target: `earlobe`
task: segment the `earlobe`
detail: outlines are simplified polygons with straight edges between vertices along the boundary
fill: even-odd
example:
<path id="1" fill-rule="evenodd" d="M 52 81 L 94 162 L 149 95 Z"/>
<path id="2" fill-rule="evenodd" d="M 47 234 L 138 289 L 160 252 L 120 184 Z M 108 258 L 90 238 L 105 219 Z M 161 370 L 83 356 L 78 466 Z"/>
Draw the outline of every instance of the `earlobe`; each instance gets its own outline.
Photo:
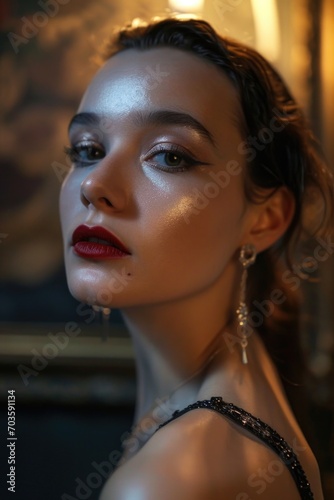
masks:
<path id="1" fill-rule="evenodd" d="M 295 200 L 291 191 L 284 186 L 279 188 L 264 202 L 257 206 L 257 216 L 250 230 L 249 235 L 258 252 L 265 250 L 271 246 L 282 237 L 289 227 L 293 218 L 295 211 Z"/>

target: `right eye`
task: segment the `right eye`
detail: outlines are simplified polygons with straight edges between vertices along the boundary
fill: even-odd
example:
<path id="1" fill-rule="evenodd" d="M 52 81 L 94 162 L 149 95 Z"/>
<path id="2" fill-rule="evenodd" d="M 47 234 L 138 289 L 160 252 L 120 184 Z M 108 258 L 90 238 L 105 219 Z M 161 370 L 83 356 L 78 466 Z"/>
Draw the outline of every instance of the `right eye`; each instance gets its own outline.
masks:
<path id="1" fill-rule="evenodd" d="M 101 147 L 96 144 L 91 142 L 81 143 L 69 147 L 65 147 L 65 152 L 68 157 L 73 164 L 80 166 L 84 166 L 92 164 L 102 159 L 105 155 L 105 151 Z"/>

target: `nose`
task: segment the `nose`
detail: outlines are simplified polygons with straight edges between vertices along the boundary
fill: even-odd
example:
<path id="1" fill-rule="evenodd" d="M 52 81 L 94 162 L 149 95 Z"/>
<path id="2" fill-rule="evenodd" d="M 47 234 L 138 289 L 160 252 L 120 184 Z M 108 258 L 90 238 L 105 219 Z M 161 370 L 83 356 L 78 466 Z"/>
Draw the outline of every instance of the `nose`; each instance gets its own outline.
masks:
<path id="1" fill-rule="evenodd" d="M 120 168 L 110 165 L 106 157 L 88 173 L 82 182 L 80 188 L 80 195 L 81 201 L 86 208 L 95 208 L 104 211 L 123 211 L 128 201 L 127 183 L 124 178 L 124 173 L 120 174 Z"/>

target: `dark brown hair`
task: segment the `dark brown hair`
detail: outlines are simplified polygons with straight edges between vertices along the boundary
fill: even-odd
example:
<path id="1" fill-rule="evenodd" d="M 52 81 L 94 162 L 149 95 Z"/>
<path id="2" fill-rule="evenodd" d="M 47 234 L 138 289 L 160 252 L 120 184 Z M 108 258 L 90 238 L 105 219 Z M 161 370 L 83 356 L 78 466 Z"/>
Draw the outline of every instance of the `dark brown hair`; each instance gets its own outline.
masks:
<path id="1" fill-rule="evenodd" d="M 286 299 L 267 317 L 263 316 L 263 322 L 257 328 L 276 363 L 283 379 L 295 382 L 300 381 L 302 358 L 299 346 L 298 325 L 298 304 L 300 290 L 293 291 L 283 278 L 284 267 L 293 271 L 293 264 L 302 254 L 298 252 L 303 242 L 308 242 L 317 235 L 328 235 L 333 214 L 333 175 L 322 157 L 317 143 L 300 109 L 276 70 L 256 51 L 238 42 L 218 35 L 206 21 L 194 19 L 185 20 L 166 18 L 152 23 L 136 26 L 129 25 L 117 32 L 108 47 L 106 57 L 128 49 L 146 50 L 159 47 L 169 47 L 190 52 L 209 61 L 224 72 L 238 92 L 245 123 L 243 150 L 248 157 L 245 188 L 247 197 L 254 202 L 261 202 L 260 192 L 270 194 L 281 186 L 285 186 L 292 192 L 296 202 L 296 210 L 291 225 L 283 237 L 274 246 L 258 255 L 257 259 L 249 274 L 249 301 L 255 311 L 254 300 L 258 303 L 268 300 L 273 289 L 278 289 Z M 254 149 L 254 137 L 262 143 L 261 148 Z"/>

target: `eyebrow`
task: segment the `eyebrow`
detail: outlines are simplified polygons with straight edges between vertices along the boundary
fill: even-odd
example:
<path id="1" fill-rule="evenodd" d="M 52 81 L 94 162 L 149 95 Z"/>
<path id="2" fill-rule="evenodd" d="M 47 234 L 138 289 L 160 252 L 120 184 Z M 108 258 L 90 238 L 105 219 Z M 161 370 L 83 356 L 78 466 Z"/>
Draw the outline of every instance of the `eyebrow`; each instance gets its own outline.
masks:
<path id="1" fill-rule="evenodd" d="M 98 114 L 95 113 L 83 112 L 75 115 L 74 115 L 69 124 L 68 128 L 68 132 L 70 132 L 72 128 L 76 126 L 77 125 L 86 125 L 99 126 L 101 119 Z"/>
<path id="2" fill-rule="evenodd" d="M 137 112 L 136 115 L 136 121 L 138 125 L 152 125 L 156 126 L 163 125 L 175 125 L 187 127 L 193 130 L 203 137 L 204 139 L 209 141 L 211 144 L 215 146 L 215 142 L 212 135 L 202 123 L 189 114 L 183 112 L 179 112 L 171 110 L 155 110 L 147 113 Z"/>
<path id="3" fill-rule="evenodd" d="M 203 124 L 192 116 L 186 113 L 170 110 L 155 110 L 144 113 L 139 111 L 134 114 L 134 122 L 137 126 L 154 125 L 152 126 L 167 125 L 174 125 L 186 127 L 191 129 L 198 133 L 202 137 L 216 147 L 215 141 L 212 135 Z M 68 130 L 70 131 L 75 125 L 89 125 L 98 127 L 103 117 L 95 113 L 84 112 L 75 115 L 70 122 Z"/>

